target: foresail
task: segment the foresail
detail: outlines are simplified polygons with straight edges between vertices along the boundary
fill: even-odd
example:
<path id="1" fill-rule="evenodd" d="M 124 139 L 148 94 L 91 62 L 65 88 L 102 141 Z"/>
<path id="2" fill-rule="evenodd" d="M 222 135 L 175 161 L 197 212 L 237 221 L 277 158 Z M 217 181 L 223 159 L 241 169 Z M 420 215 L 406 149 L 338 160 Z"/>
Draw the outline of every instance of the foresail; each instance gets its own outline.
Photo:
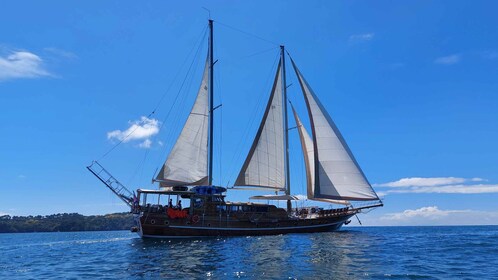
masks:
<path id="1" fill-rule="evenodd" d="M 255 186 L 276 189 L 285 189 L 284 152 L 283 111 L 281 77 L 280 73 L 281 69 L 281 64 L 280 62 L 278 68 L 269 100 L 261 123 L 256 136 L 250 150 L 235 182 L 235 186 Z"/>
<path id="2" fill-rule="evenodd" d="M 291 60 L 302 89 L 306 102 L 312 128 L 314 157 L 313 161 L 315 167 L 313 171 L 314 175 L 314 197 L 318 199 L 361 200 L 380 200 L 372 188 L 355 159 L 342 136 L 334 123 L 295 65 L 294 61 Z"/>
<path id="3" fill-rule="evenodd" d="M 314 154 L 313 143 L 311 138 L 307 132 L 296 112 L 292 105 L 292 109 L 296 124 L 299 134 L 303 155 L 305 163 L 306 176 L 307 188 L 307 198 L 313 198 L 314 196 Z"/>
<path id="4" fill-rule="evenodd" d="M 208 183 L 208 173 L 207 169 L 208 163 L 208 155 L 207 151 L 208 139 L 208 119 L 209 115 L 208 88 L 209 78 L 208 80 L 209 64 L 207 60 L 206 63 L 201 84 L 196 100 L 178 139 L 159 173 L 156 179 L 163 186 L 192 185 L 204 185 Z"/>
<path id="5" fill-rule="evenodd" d="M 318 198 L 315 197 L 314 190 L 315 186 L 314 181 L 315 170 L 314 169 L 315 164 L 314 161 L 314 153 L 313 142 L 311 138 L 302 123 L 298 115 L 293 106 L 292 105 L 292 109 L 299 135 L 303 154 L 305 163 L 307 187 L 307 195 L 308 199 L 313 200 L 332 203 L 348 205 L 351 203 L 347 200 L 343 200 Z"/>

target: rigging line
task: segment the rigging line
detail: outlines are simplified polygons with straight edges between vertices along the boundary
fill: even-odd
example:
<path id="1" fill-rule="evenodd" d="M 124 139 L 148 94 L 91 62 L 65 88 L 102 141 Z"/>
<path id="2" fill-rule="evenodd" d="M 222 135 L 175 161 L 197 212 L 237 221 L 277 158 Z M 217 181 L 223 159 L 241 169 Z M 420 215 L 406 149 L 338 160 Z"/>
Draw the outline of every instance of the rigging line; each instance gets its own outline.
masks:
<path id="1" fill-rule="evenodd" d="M 98 159 L 98 161 L 102 160 L 104 158 L 122 143 L 130 136 L 139 128 L 141 128 L 144 123 L 155 113 L 153 112 L 152 112 L 148 115 L 147 115 L 146 119 L 143 120 L 139 122 L 133 130 L 123 138 L 116 144 L 112 147 Z"/>
<path id="2" fill-rule="evenodd" d="M 222 106 L 218 109 L 220 109 L 219 120 L 219 131 L 218 135 L 219 139 L 218 149 L 218 153 L 219 177 L 219 183 L 220 187 L 222 183 L 223 182 L 222 173 L 222 162 L 223 130 L 223 106 Z M 223 105 L 223 95 L 221 79 L 221 71 L 222 67 L 219 67 L 217 71 L 216 80 L 217 91 L 218 93 L 217 95 L 219 99 L 219 104 Z"/>
<path id="3" fill-rule="evenodd" d="M 184 78 L 178 91 L 170 107 L 162 121 L 159 128 L 159 131 L 161 131 L 168 118 L 176 104 L 184 87 L 191 72 L 194 64 L 195 62 L 198 58 L 201 47 L 202 49 L 202 44 L 201 44 L 204 40 L 207 33 L 208 32 L 204 33 L 203 40 L 200 41 L 197 47 L 197 49 L 191 62 L 188 68 L 187 73 Z M 182 95 L 183 99 L 179 102 L 182 104 L 184 103 L 184 99 L 186 98 L 186 95 Z M 190 86 L 187 87 L 190 88 Z M 179 117 L 178 114 L 177 117 Z M 177 122 L 172 122 L 175 123 Z"/>
<path id="4" fill-rule="evenodd" d="M 200 34 L 199 39 L 189 52 L 182 65 L 180 68 L 181 70 L 184 67 L 188 60 L 188 59 L 194 50 L 196 45 L 201 45 L 201 41 L 202 43 L 205 39 L 207 32 L 207 27 L 206 25 Z M 154 109 L 153 112 L 154 112 L 157 110 L 164 99 L 166 95 L 173 85 L 174 82 L 172 82 L 165 93 L 162 95 L 158 103 Z M 173 80 L 174 81 L 176 81 L 176 79 L 179 75 L 180 71 L 178 71 L 175 76 Z"/>
<path id="5" fill-rule="evenodd" d="M 141 161 L 139 161 L 135 170 L 130 177 L 127 182 L 126 185 L 131 185 L 132 181 L 134 180 L 144 163 L 148 153 L 148 149 L 144 152 L 144 156 Z"/>
<path id="6" fill-rule="evenodd" d="M 264 94 L 265 95 L 270 81 L 273 76 L 274 69 L 279 56 L 278 52 L 274 60 L 266 80 L 264 88 L 261 92 L 260 96 L 252 111 L 251 116 L 259 115 L 258 112 L 262 110 L 264 111 L 264 107 L 260 105 L 265 102 Z M 249 138 L 249 134 L 252 130 L 257 118 L 250 118 L 248 123 L 247 128 L 244 133 L 242 139 L 241 137 L 237 146 L 237 147 L 241 147 L 242 142 Z M 238 149 L 234 154 L 231 161 L 233 163 L 239 160 L 242 155 L 242 149 Z M 236 170 L 236 165 L 231 163 L 231 168 L 229 173 L 229 178 L 231 178 Z M 227 186 L 229 185 L 227 182 Z"/>
<path id="7" fill-rule="evenodd" d="M 262 54 L 277 49 L 277 47 L 271 47 L 273 48 L 263 50 L 246 56 L 242 56 L 241 59 L 248 58 Z"/>
<path id="8" fill-rule="evenodd" d="M 250 36 L 266 42 L 269 43 L 270 43 L 274 45 L 279 46 L 281 45 L 277 43 L 266 39 L 251 33 L 244 31 L 240 29 L 218 21 L 215 22 L 218 23 L 218 24 L 234 30 L 244 34 L 248 36 Z"/>
<path id="9" fill-rule="evenodd" d="M 274 70 L 280 55 L 281 54 L 277 53 L 274 60 L 269 73 L 267 77 L 264 88 L 261 92 L 256 104 L 252 111 L 251 116 L 257 116 L 259 111 L 264 110 L 264 107 L 260 105 L 266 101 L 267 99 L 263 97 L 266 96 L 268 87 L 272 87 L 268 85 L 270 81 L 273 76 Z M 236 147 L 240 147 L 244 140 L 247 140 L 250 132 L 251 132 L 255 122 L 257 118 L 251 117 L 248 122 L 243 137 L 241 137 Z M 236 170 L 237 165 L 232 163 L 239 160 L 242 154 L 242 149 L 238 149 L 233 155 L 230 166 L 231 166 L 230 171 L 228 174 L 230 179 Z M 228 181 L 227 184 L 228 187 Z"/>
<path id="10" fill-rule="evenodd" d="M 122 143 L 147 121 L 151 116 L 155 114 L 156 111 L 165 97 L 168 92 L 169 92 L 180 73 L 180 71 L 178 71 L 175 76 L 167 90 L 166 90 L 155 107 L 152 112 L 147 115 L 147 119 L 143 120 L 128 134 L 117 143 L 101 156 L 98 160 L 99 161 L 106 157 L 109 154 Z M 203 36 L 199 36 L 202 38 L 198 44 L 203 41 L 207 33 L 207 25 L 203 30 L 201 34 L 205 33 L 204 34 Z M 195 48 L 196 47 L 193 47 L 187 56 L 183 64 L 180 69 L 182 69 L 188 60 L 188 58 Z"/>

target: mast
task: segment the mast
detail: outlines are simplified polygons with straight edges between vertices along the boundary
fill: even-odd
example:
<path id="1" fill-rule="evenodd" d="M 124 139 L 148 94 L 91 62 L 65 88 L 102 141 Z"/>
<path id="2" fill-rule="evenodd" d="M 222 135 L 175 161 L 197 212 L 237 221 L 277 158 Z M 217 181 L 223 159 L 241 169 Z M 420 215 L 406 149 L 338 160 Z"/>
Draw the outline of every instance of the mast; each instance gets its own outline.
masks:
<path id="1" fill-rule="evenodd" d="M 286 83 L 285 60 L 285 50 L 283 45 L 280 46 L 281 51 L 281 55 L 282 71 L 281 70 L 282 80 L 281 78 L 282 84 L 283 103 L 284 125 L 285 157 L 285 169 L 286 185 L 285 194 L 290 196 L 290 175 L 289 156 L 289 152 L 288 129 L 288 125 L 287 102 L 287 93 L 286 89 L 287 87 Z M 292 208 L 291 205 L 291 201 L 287 199 L 287 212 L 290 213 Z"/>
<path id="2" fill-rule="evenodd" d="M 209 160 L 208 165 L 208 185 L 212 185 L 213 163 L 213 133 L 214 117 L 213 102 L 214 97 L 213 74 L 213 65 L 214 67 L 213 58 L 213 20 L 209 18 L 209 32 L 210 30 L 209 39 L 209 86 L 208 84 L 209 90 L 209 139 L 208 156 Z"/>

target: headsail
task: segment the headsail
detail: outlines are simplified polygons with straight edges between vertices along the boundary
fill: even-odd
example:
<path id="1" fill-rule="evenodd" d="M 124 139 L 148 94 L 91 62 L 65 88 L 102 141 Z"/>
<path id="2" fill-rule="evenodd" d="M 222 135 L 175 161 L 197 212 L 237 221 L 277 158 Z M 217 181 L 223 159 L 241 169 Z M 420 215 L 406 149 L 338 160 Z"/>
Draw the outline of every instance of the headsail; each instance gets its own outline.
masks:
<path id="1" fill-rule="evenodd" d="M 299 135 L 303 153 L 305 164 L 307 184 L 307 195 L 308 199 L 313 200 L 332 203 L 348 205 L 351 203 L 346 200 L 339 200 L 319 198 L 315 197 L 314 191 L 315 187 L 314 180 L 315 169 L 314 154 L 313 142 L 311 138 L 302 123 L 298 115 L 293 106 L 292 105 L 292 109 Z"/>
<path id="2" fill-rule="evenodd" d="M 279 63 L 273 85 L 269 101 L 266 108 L 264 115 L 256 136 L 250 150 L 235 182 L 235 186 L 255 186 L 276 189 L 281 189 L 285 188 L 284 144 L 283 117 L 282 87 L 280 71 L 282 71 L 281 67 L 281 63 Z"/>
<path id="3" fill-rule="evenodd" d="M 312 129 L 313 141 L 314 170 L 312 170 L 315 187 L 313 197 L 320 199 L 357 200 L 379 200 L 377 195 L 366 178 L 338 129 L 296 66 L 293 60 L 291 59 L 294 68 L 299 81 L 306 101 Z"/>
<path id="4" fill-rule="evenodd" d="M 209 69 L 209 55 L 204 70 L 201 85 L 195 102 L 188 118 L 175 144 L 156 179 L 163 186 L 190 185 L 203 185 L 208 183 L 208 154 L 207 150 L 208 144 L 208 129 L 209 107 L 208 97 Z"/>

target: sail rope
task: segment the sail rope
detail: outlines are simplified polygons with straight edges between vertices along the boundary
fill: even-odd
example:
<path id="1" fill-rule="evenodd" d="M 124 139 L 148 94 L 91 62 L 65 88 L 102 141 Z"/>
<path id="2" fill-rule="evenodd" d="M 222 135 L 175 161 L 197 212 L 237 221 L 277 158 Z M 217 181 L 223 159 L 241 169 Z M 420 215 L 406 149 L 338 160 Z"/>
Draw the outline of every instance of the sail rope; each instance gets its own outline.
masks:
<path id="1" fill-rule="evenodd" d="M 272 51 L 276 49 L 279 49 L 279 47 L 271 47 L 273 48 L 266 49 L 256 52 L 252 54 L 241 57 L 242 59 L 247 58 L 249 58 L 259 55 Z"/>
<path id="2" fill-rule="evenodd" d="M 239 147 L 233 155 L 229 165 L 230 167 L 228 174 L 228 178 L 233 178 L 235 173 L 240 166 L 234 163 L 239 162 L 241 156 L 244 149 L 239 148 L 243 146 L 243 142 L 247 143 L 248 139 L 252 139 L 249 137 L 249 133 L 253 132 L 254 124 L 261 119 L 254 117 L 250 117 L 246 126 L 243 126 L 246 128 L 243 135 L 240 139 L 236 147 Z M 260 94 L 250 116 L 258 116 L 262 114 L 258 114 L 264 109 L 263 103 L 267 101 L 266 96 L 267 96 L 268 88 L 271 88 L 271 80 L 274 75 L 276 65 L 280 55 L 281 54 L 277 53 L 270 69 L 268 73 L 267 78 L 264 84 L 264 90 L 259 90 Z M 227 188 L 230 184 L 229 180 L 226 184 Z"/>
<path id="3" fill-rule="evenodd" d="M 167 112 L 161 123 L 160 121 L 159 131 L 162 131 L 163 127 L 170 115 L 172 111 L 172 109 L 178 107 L 181 111 L 185 108 L 186 94 L 181 95 L 182 90 L 188 92 L 192 84 L 193 77 L 192 73 L 196 70 L 192 70 L 194 65 L 197 65 L 197 60 L 198 62 L 201 47 L 207 33 L 204 31 L 204 35 L 200 41 L 195 45 L 198 45 L 192 61 L 182 82 L 180 89 L 179 89 L 171 106 Z M 135 172 L 135 176 L 140 170 L 140 174 L 139 178 L 143 179 L 143 172 L 148 154 L 149 154 L 150 149 L 145 149 L 143 160 L 139 163 Z M 174 131 L 178 130 L 179 125 L 177 124 L 180 118 L 179 114 L 175 114 L 175 121 L 170 122 L 174 124 L 171 130 Z M 157 138 L 158 134 L 151 137 L 153 143 Z M 159 161 L 159 153 L 156 153 L 157 156 L 153 162 Z M 182 97 L 180 101 L 178 106 L 176 106 L 178 99 L 180 96 Z M 169 134 L 168 139 L 172 138 L 174 134 Z M 152 179 L 150 183 L 153 183 Z M 191 50 L 190 54 L 193 52 Z M 165 142 L 169 143 L 168 141 Z"/>
<path id="4" fill-rule="evenodd" d="M 207 26 L 205 26 L 202 31 L 197 43 L 193 47 L 188 54 L 182 65 L 177 72 L 174 77 L 167 89 L 162 95 L 156 105 L 150 113 L 146 117 L 146 119 L 144 119 L 137 124 L 136 127 L 121 139 L 114 145 L 103 154 L 98 160 L 99 161 L 103 159 L 124 142 L 132 135 L 137 131 L 137 129 L 147 122 L 149 118 L 156 114 L 156 112 L 160 106 L 162 102 L 171 89 L 175 83 L 180 74 L 182 69 L 183 69 L 192 53 L 196 48 L 197 45 L 199 45 L 198 50 L 202 42 L 205 38 L 207 33 Z M 181 91 L 181 88 L 177 93 L 175 100 L 176 101 Z M 169 113 L 175 104 L 173 103 L 171 106 L 169 111 L 167 115 L 169 115 Z M 192 65 L 194 60 L 193 60 L 189 68 L 190 69 Z M 187 76 L 189 72 L 185 75 Z"/>
<path id="5" fill-rule="evenodd" d="M 220 122 L 218 136 L 219 138 L 218 152 L 219 178 L 219 184 L 220 186 L 222 181 L 223 182 L 222 156 L 223 138 L 223 106 L 219 107 L 220 110 L 219 117 Z M 222 94 L 223 94 L 221 79 L 221 66 L 217 71 L 217 75 L 215 75 L 216 79 L 216 89 L 217 95 L 216 95 L 219 99 L 219 104 L 222 105 L 223 103 L 223 98 Z"/>
<path id="6" fill-rule="evenodd" d="M 220 25 L 226 27 L 241 33 L 246 35 L 266 42 L 277 46 L 279 46 L 281 45 L 277 43 L 270 40 L 266 39 L 254 34 L 247 32 L 235 27 L 229 25 L 218 21 L 215 22 L 219 24 Z"/>
<path id="7" fill-rule="evenodd" d="M 171 114 L 174 108 L 184 108 L 187 97 L 187 94 L 180 94 L 183 90 L 188 91 L 192 85 L 193 75 L 192 73 L 195 72 L 194 66 L 198 64 L 194 62 L 199 60 L 200 51 L 202 48 L 202 43 L 205 39 L 207 32 L 205 32 L 202 38 L 198 43 L 194 56 L 188 68 L 187 73 L 184 78 L 176 95 L 172 103 L 159 127 L 159 131 L 161 131 Z M 183 123 L 180 120 L 181 114 L 175 114 L 174 121 L 167 122 L 173 124 L 173 127 L 169 130 L 173 131 L 177 131 L 180 126 L 179 123 Z M 166 143 L 173 142 L 169 140 L 171 140 L 175 135 L 172 133 L 168 134 Z M 155 162 L 161 161 L 160 163 L 155 165 L 161 166 L 163 159 L 156 158 Z M 159 157 L 161 153 L 157 153 L 157 157 Z M 165 154 L 168 149 L 165 148 Z M 163 158 L 167 156 L 162 155 Z"/>

